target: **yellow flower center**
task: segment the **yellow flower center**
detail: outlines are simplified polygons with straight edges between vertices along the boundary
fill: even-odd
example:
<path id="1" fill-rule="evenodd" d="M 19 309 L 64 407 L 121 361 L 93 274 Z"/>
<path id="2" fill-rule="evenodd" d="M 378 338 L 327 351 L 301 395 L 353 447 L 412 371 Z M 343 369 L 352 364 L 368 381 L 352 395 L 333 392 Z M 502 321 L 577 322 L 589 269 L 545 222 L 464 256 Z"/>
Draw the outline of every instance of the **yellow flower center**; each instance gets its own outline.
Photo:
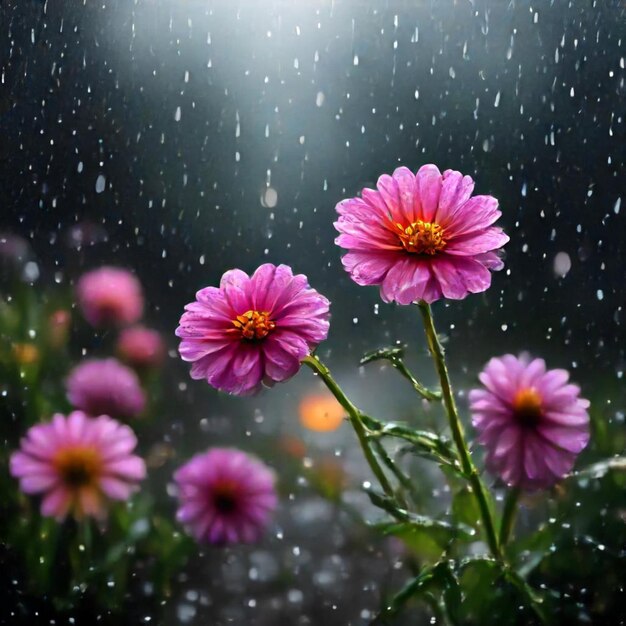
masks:
<path id="1" fill-rule="evenodd" d="M 53 459 L 53 463 L 65 486 L 73 490 L 85 487 L 95 486 L 102 469 L 102 459 L 95 449 L 87 447 L 73 447 L 60 450 Z"/>
<path id="2" fill-rule="evenodd" d="M 516 394 L 513 402 L 513 406 L 516 418 L 522 425 L 533 425 L 539 422 L 543 415 L 541 395 L 533 388 L 522 388 Z"/>
<path id="3" fill-rule="evenodd" d="M 269 312 L 263 311 L 249 310 L 232 321 L 233 324 L 240 333 L 242 338 L 249 341 L 261 340 L 265 338 L 270 332 L 274 330 L 276 326 L 275 322 L 269 319 Z"/>
<path id="4" fill-rule="evenodd" d="M 398 223 L 396 225 L 399 230 L 398 236 L 402 245 L 407 252 L 418 254 L 424 254 L 433 255 L 442 250 L 446 245 L 446 241 L 444 238 L 444 231 L 439 224 L 418 220 L 405 227 Z"/>

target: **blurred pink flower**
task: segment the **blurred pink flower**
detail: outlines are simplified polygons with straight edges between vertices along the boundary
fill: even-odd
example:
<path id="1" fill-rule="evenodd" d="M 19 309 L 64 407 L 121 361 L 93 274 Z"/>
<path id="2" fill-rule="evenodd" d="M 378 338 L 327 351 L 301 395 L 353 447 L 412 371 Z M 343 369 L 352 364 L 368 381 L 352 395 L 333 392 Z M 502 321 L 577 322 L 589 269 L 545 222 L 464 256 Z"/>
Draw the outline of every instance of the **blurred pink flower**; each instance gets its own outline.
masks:
<path id="1" fill-rule="evenodd" d="M 158 331 L 139 326 L 123 329 L 118 338 L 116 345 L 116 352 L 121 359 L 133 367 L 140 369 L 154 368 L 160 366 L 163 362 L 165 355 L 165 346 L 162 337 Z"/>
<path id="2" fill-rule="evenodd" d="M 485 388 L 472 390 L 469 395 L 473 426 L 479 431 L 478 441 L 486 447 L 486 468 L 511 486 L 517 486 L 530 490 L 549 487 L 567 474 L 572 468 L 577 456 L 589 441 L 589 401 L 579 397 L 580 389 L 577 385 L 567 384 L 570 375 L 564 369 L 546 370 L 544 359 L 532 359 L 505 355 L 490 360 L 479 377 Z"/>
<path id="3" fill-rule="evenodd" d="M 98 327 L 111 325 L 120 326 L 134 323 L 142 316 L 144 304 L 141 285 L 138 279 L 129 271 L 121 268 L 104 266 L 81 275 L 76 287 L 76 294 L 79 306 L 86 320 L 92 325 Z"/>
<path id="4" fill-rule="evenodd" d="M 469 294 L 485 291 L 491 284 L 491 270 L 500 270 L 503 264 L 496 251 L 510 239 L 499 228 L 491 226 L 501 214 L 496 199 L 490 196 L 471 196 L 474 186 L 472 178 L 450 169 L 441 174 L 435 164 L 423 165 L 415 175 L 405 167 L 396 168 L 392 176 L 382 174 L 377 183 L 377 190 L 363 189 L 360 198 L 345 199 L 335 207 L 340 216 L 334 227 L 341 233 L 334 242 L 348 250 L 341 263 L 358 285 L 379 285 L 382 300 L 404 305 L 422 301 L 430 303 L 442 298 L 461 299 Z"/>
<path id="5" fill-rule="evenodd" d="M 51 422 L 32 426 L 21 442 L 21 449 L 12 454 L 10 460 L 10 471 L 20 482 L 20 489 L 27 494 L 42 494 L 41 514 L 62 520 L 68 513 L 79 519 L 86 515 L 101 519 L 106 517 L 108 500 L 127 500 L 146 474 L 144 460 L 132 453 L 137 443 L 136 437 L 130 428 L 105 415 L 93 419 L 78 410 L 66 416 L 59 414 L 54 415 Z"/>
<path id="6" fill-rule="evenodd" d="M 294 275 L 288 266 L 266 264 L 259 267 L 251 277 L 239 269 L 230 270 L 223 275 L 219 288 L 207 287 L 196 293 L 197 301 L 187 305 L 175 334 L 182 339 L 179 350 L 183 360 L 192 362 L 191 378 L 204 379 L 213 387 L 237 395 L 250 395 L 260 390 L 262 382 L 269 384 L 286 380 L 297 373 L 301 362 L 317 344 L 327 337 L 329 326 L 329 301 L 310 287 L 304 275 Z"/>
<path id="7" fill-rule="evenodd" d="M 197 540 L 219 545 L 239 543 L 253 543 L 261 537 L 277 504 L 274 473 L 263 463 L 238 450 L 215 448 L 194 457 L 176 471 L 174 478 L 178 488 L 179 507 L 177 513 L 177 518 Z"/>
<path id="8" fill-rule="evenodd" d="M 94 416 L 103 414 L 118 417 L 133 417 L 141 413 L 145 409 L 146 398 L 137 376 L 133 370 L 113 358 L 101 360 L 97 359 L 87 360 L 76 366 L 70 373 L 66 381 L 67 396 L 72 406 Z"/>

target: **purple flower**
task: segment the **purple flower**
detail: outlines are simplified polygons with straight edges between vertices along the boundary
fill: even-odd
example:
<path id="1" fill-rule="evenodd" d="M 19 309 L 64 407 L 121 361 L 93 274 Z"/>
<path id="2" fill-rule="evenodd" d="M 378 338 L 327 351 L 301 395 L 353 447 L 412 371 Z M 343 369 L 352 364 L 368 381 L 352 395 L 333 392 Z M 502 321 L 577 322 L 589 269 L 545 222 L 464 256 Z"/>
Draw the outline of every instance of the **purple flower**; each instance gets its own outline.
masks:
<path id="1" fill-rule="evenodd" d="M 140 318 L 143 312 L 143 298 L 141 285 L 137 278 L 126 269 L 105 266 L 83 274 L 76 285 L 76 294 L 79 306 L 86 320 L 95 327 L 107 326 L 111 325 L 120 326 L 134 323 Z"/>
<path id="2" fill-rule="evenodd" d="M 134 371 L 113 358 L 100 360 L 96 359 L 83 361 L 71 371 L 66 381 L 67 396 L 72 406 L 94 416 L 99 415 L 108 415 L 116 417 L 133 417 L 141 413 L 145 409 L 146 398 L 137 376 Z"/>
<path id="3" fill-rule="evenodd" d="M 329 301 L 310 287 L 304 275 L 294 275 L 288 266 L 263 264 L 250 276 L 238 269 L 230 270 L 223 275 L 219 287 L 206 287 L 196 294 L 197 301 L 187 305 L 175 334 L 182 339 L 179 350 L 183 360 L 193 362 L 190 375 L 194 379 L 204 379 L 215 388 L 237 395 L 247 395 L 259 392 L 262 382 L 269 385 L 288 379 L 297 373 L 301 362 L 317 344 L 327 337 L 329 326 Z"/>
<path id="4" fill-rule="evenodd" d="M 165 357 L 165 346 L 162 337 L 158 331 L 140 326 L 135 326 L 121 331 L 116 344 L 116 352 L 121 359 L 133 367 L 139 370 L 154 368 L 161 365 Z"/>
<path id="5" fill-rule="evenodd" d="M 27 494 L 42 494 L 41 515 L 62 519 L 69 513 L 78 518 L 92 516 L 100 519 L 105 518 L 109 499 L 126 501 L 146 474 L 145 461 L 132 453 L 137 443 L 136 437 L 131 429 L 105 415 L 93 419 L 78 410 L 67 415 L 55 414 L 51 422 L 32 426 L 21 442 L 21 449 L 11 454 L 10 465 L 11 474 L 20 480 L 20 489 Z"/>
<path id="6" fill-rule="evenodd" d="M 215 448 L 194 457 L 176 471 L 174 478 L 178 488 L 179 507 L 177 513 L 177 518 L 197 540 L 219 545 L 241 543 L 252 543 L 258 541 L 268 524 L 277 503 L 274 473 L 263 463 L 238 450 Z"/>
<path id="7" fill-rule="evenodd" d="M 568 383 L 569 373 L 564 369 L 546 370 L 544 359 L 532 359 L 505 355 L 490 360 L 479 377 L 485 388 L 472 390 L 469 395 L 473 426 L 479 431 L 478 441 L 486 447 L 486 468 L 511 486 L 517 486 L 530 490 L 549 487 L 567 474 L 572 468 L 577 456 L 589 441 L 589 401 L 579 397 L 580 387 Z"/>
<path id="8" fill-rule="evenodd" d="M 510 239 L 499 228 L 491 226 L 501 214 L 496 199 L 490 196 L 471 196 L 474 186 L 472 178 L 450 169 L 441 174 L 435 165 L 423 165 L 415 175 L 405 167 L 397 168 L 392 176 L 384 175 L 378 179 L 377 190 L 363 189 L 360 197 L 341 201 L 336 208 L 340 216 L 334 227 L 341 233 L 334 242 L 349 251 L 342 259 L 344 267 L 358 285 L 379 285 L 382 300 L 405 305 L 421 301 L 431 303 L 441 298 L 462 299 L 468 294 L 485 291 L 491 284 L 491 270 L 500 270 L 503 264 L 496 251 Z"/>

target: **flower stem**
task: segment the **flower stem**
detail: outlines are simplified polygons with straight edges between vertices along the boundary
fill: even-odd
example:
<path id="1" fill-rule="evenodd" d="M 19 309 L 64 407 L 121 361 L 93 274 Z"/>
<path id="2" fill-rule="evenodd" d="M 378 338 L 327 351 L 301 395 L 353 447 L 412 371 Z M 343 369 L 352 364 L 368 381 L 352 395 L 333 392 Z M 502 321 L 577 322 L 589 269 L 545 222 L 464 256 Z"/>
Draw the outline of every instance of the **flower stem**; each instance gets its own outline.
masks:
<path id="1" fill-rule="evenodd" d="M 311 368 L 315 373 L 319 375 L 336 399 L 347 412 L 360 444 L 367 462 L 377 479 L 386 495 L 395 501 L 395 496 L 394 491 L 369 444 L 366 427 L 363 422 L 361 411 L 352 403 L 332 377 L 329 369 L 314 356 L 306 356 L 302 362 Z"/>
<path id="2" fill-rule="evenodd" d="M 499 544 L 502 549 L 506 545 L 511 535 L 514 526 L 517 510 L 517 505 L 520 492 L 519 488 L 510 488 L 507 493 L 504 505 L 502 517 L 499 534 Z"/>
<path id="3" fill-rule="evenodd" d="M 419 308 L 422 316 L 429 349 L 434 360 L 441 386 L 443 399 L 453 439 L 455 443 L 463 471 L 466 475 L 471 485 L 480 510 L 484 531 L 491 553 L 498 561 L 502 561 L 502 557 L 492 514 L 489 507 L 486 489 L 471 458 L 465 439 L 462 425 L 458 413 L 445 360 L 444 350 L 439 340 L 435 327 L 430 305 L 424 302 L 419 302 Z"/>
<path id="4" fill-rule="evenodd" d="M 432 391 L 423 386 L 412 374 L 401 359 L 395 358 L 390 359 L 392 366 L 400 372 L 412 385 L 417 393 L 427 400 L 430 401 L 441 401 L 441 393 L 437 391 Z"/>
<path id="5" fill-rule="evenodd" d="M 413 486 L 409 477 L 401 470 L 388 453 L 378 437 L 371 440 L 372 444 L 378 455 L 385 465 L 397 479 L 401 487 L 413 495 Z M 408 510 L 409 508 L 408 503 L 400 488 L 395 494 L 397 502 L 403 509 Z"/>

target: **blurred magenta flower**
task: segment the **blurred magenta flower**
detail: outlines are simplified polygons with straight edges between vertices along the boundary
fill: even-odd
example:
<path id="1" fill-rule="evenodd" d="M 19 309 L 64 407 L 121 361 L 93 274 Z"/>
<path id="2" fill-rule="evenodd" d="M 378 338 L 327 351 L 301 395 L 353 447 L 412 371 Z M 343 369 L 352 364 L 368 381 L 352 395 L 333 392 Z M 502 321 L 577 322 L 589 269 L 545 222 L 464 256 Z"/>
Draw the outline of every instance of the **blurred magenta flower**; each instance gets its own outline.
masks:
<path id="1" fill-rule="evenodd" d="M 259 391 L 262 382 L 270 385 L 288 379 L 298 371 L 301 360 L 307 356 L 316 345 L 327 337 L 329 326 L 329 301 L 310 287 L 304 275 L 294 275 L 288 266 L 263 264 L 251 277 L 239 269 L 230 270 L 223 275 L 219 288 L 207 287 L 196 293 L 197 301 L 187 305 L 175 334 L 182 339 L 179 350 L 183 360 L 192 362 L 191 378 L 204 379 L 213 387 L 237 395 L 249 395 Z"/>
<path id="2" fill-rule="evenodd" d="M 474 186 L 472 178 L 450 169 L 441 174 L 435 164 L 423 165 L 415 175 L 405 167 L 396 168 L 392 176 L 382 174 L 377 183 L 377 190 L 363 189 L 360 198 L 345 199 L 335 207 L 340 216 L 334 227 L 341 233 L 334 242 L 348 250 L 341 263 L 358 285 L 379 285 L 382 300 L 404 305 L 422 301 L 430 303 L 441 298 L 462 299 L 470 293 L 484 292 L 491 284 L 490 270 L 499 270 L 504 266 L 496 251 L 510 239 L 499 228 L 491 226 L 501 214 L 497 200 L 490 196 L 471 196 Z"/>
<path id="3" fill-rule="evenodd" d="M 10 233 L 0 233 L 0 269 L 17 269 L 22 267 L 32 256 L 32 251 L 30 245 L 27 240 L 17 235 Z"/>
<path id="4" fill-rule="evenodd" d="M 75 411 L 66 416 L 55 413 L 51 422 L 32 426 L 21 442 L 21 449 L 12 454 L 10 460 L 10 473 L 20 481 L 20 489 L 27 494 L 42 494 L 41 512 L 44 516 L 62 519 L 69 513 L 78 519 L 89 516 L 101 519 L 106 517 L 108 500 L 127 500 L 146 474 L 144 460 L 132 453 L 137 443 L 136 437 L 130 428 L 105 415 L 93 419 L 80 411 Z"/>
<path id="5" fill-rule="evenodd" d="M 85 318 L 91 325 L 98 327 L 111 325 L 120 326 L 134 323 L 142 316 L 144 303 L 140 281 L 130 271 L 120 268 L 104 266 L 81 275 L 76 287 L 76 294 L 79 306 Z"/>
<path id="6" fill-rule="evenodd" d="M 68 338 L 71 325 L 71 315 L 69 311 L 64 309 L 58 309 L 51 314 L 48 319 L 47 329 L 48 333 L 48 340 L 51 346 L 55 348 L 59 348 L 67 343 Z"/>
<path id="7" fill-rule="evenodd" d="M 133 417 L 141 413 L 145 409 L 146 398 L 137 376 L 133 370 L 113 358 L 86 360 L 76 366 L 70 373 L 66 381 L 67 395 L 68 399 L 74 408 L 80 409 L 93 416 L 105 414 L 116 417 Z"/>
<path id="8" fill-rule="evenodd" d="M 122 330 L 118 338 L 116 345 L 116 353 L 121 359 L 136 369 L 145 369 L 158 367 L 162 364 L 165 357 L 165 346 L 162 337 L 158 331 L 140 326 L 136 326 Z"/>
<path id="9" fill-rule="evenodd" d="M 275 488 L 275 476 L 272 470 L 258 460 L 239 450 L 216 448 L 195 456 L 176 471 L 174 478 L 178 488 L 179 507 L 177 513 L 177 518 L 197 540 L 219 545 L 241 543 L 252 543 L 258 541 L 265 530 L 277 503 Z"/>
<path id="10" fill-rule="evenodd" d="M 478 441 L 486 447 L 486 468 L 510 485 L 530 490 L 549 487 L 567 474 L 572 468 L 577 456 L 589 441 L 589 401 L 579 397 L 580 387 L 568 383 L 569 373 L 562 369 L 547 370 L 543 358 L 530 360 L 524 356 L 518 357 L 509 354 L 489 361 L 479 377 L 485 388 L 472 390 L 469 395 L 473 426 L 479 431 Z"/>

